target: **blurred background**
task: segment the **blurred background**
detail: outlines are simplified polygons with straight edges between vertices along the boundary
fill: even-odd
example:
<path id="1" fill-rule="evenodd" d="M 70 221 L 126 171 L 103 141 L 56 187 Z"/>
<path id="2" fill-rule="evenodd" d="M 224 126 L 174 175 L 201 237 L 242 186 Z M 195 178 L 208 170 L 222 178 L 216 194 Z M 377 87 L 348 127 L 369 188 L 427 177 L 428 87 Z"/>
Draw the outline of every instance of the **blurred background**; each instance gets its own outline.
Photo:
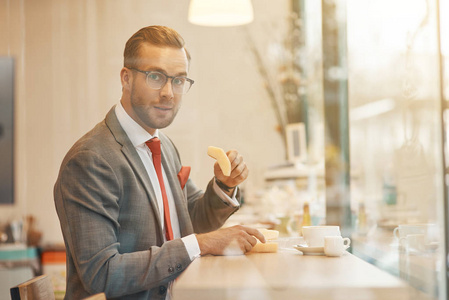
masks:
<path id="1" fill-rule="evenodd" d="M 278 229 L 284 237 L 300 236 L 302 225 L 337 224 L 345 235 L 353 238 L 352 253 L 406 280 L 432 298 L 446 299 L 445 259 L 447 238 L 447 199 L 444 179 L 447 167 L 444 142 L 447 136 L 446 109 L 449 90 L 449 77 L 446 73 L 449 59 L 449 6 L 446 0 L 322 0 L 251 0 L 252 19 L 244 25 L 217 26 L 195 24 L 189 21 L 189 7 L 193 1 L 117 0 L 0 0 L 0 69 L 1 73 L 0 132 L 0 225 L 3 245 L 38 249 L 41 264 L 33 268 L 42 273 L 42 253 L 52 253 L 46 261 L 58 260 L 63 241 L 53 201 L 53 189 L 63 157 L 76 140 L 104 118 L 109 109 L 120 101 L 121 91 L 119 72 L 123 65 L 123 50 L 127 39 L 140 28 L 150 25 L 164 25 L 174 28 L 183 36 L 192 58 L 189 75 L 195 82 L 173 124 L 164 131 L 178 147 L 183 164 L 192 166 L 191 177 L 199 187 L 205 187 L 213 175 L 213 160 L 205 154 L 210 145 L 241 152 L 251 172 L 243 186 L 244 206 L 229 220 L 229 224 L 242 223 Z M 393 235 L 394 228 L 409 224 L 420 224 L 426 228 L 426 249 L 415 255 Z"/>

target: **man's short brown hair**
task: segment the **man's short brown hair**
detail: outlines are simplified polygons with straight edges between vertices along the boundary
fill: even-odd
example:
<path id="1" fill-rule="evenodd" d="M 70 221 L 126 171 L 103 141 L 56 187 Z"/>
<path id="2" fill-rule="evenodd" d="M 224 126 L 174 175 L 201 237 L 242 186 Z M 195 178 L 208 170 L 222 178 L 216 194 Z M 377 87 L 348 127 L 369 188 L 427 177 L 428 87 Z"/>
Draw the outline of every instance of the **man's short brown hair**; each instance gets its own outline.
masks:
<path id="1" fill-rule="evenodd" d="M 188 52 L 184 47 L 185 43 L 183 39 L 180 34 L 173 29 L 163 26 L 149 26 L 141 29 L 131 36 L 131 37 L 127 42 L 125 46 L 124 55 L 124 66 L 129 68 L 132 67 L 137 67 L 137 62 L 139 59 L 139 51 L 141 44 L 148 43 L 157 46 L 165 46 L 183 49 L 186 51 L 188 61 L 190 61 L 190 56 Z"/>

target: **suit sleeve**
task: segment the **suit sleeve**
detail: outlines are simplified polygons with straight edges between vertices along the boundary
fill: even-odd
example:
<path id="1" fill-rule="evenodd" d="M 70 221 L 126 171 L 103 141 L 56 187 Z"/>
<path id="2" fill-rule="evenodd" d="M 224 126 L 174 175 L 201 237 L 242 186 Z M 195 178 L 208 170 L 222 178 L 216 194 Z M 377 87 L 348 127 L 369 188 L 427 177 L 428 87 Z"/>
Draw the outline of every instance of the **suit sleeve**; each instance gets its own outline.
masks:
<path id="1" fill-rule="evenodd" d="M 179 265 L 186 266 L 191 262 L 183 242 L 179 239 L 165 243 L 160 247 L 153 246 L 149 249 L 128 253 L 120 253 L 120 244 L 117 239 L 120 231 L 119 215 L 120 209 L 120 195 L 125 192 L 123 185 L 117 177 L 114 171 L 104 158 L 90 151 L 81 151 L 70 158 L 62 167 L 55 188 L 55 202 L 66 244 L 77 273 L 86 291 L 92 294 L 104 291 L 108 297 L 116 297 L 136 293 L 163 285 L 176 278 L 182 270 L 167 267 Z"/>
<path id="2" fill-rule="evenodd" d="M 234 207 L 225 201 L 222 200 L 215 192 L 213 186 L 213 178 L 209 183 L 205 191 L 205 192 L 197 187 L 189 177 L 185 187 L 188 209 L 193 228 L 195 233 L 204 233 L 219 229 L 231 215 L 237 211 L 240 207 Z M 166 145 L 170 150 L 166 155 L 171 155 L 170 157 L 175 166 L 178 173 L 182 166 L 179 153 L 173 142 L 166 136 L 160 133 L 160 136 L 166 140 Z M 240 203 L 240 192 L 237 192 L 236 198 Z"/>
<path id="3" fill-rule="evenodd" d="M 226 221 L 229 217 L 239 209 L 239 207 L 235 207 L 224 201 L 216 194 L 213 188 L 213 179 L 209 182 L 205 192 L 199 191 L 191 180 L 189 179 L 186 186 L 187 190 L 189 211 L 195 233 L 204 233 L 219 229 Z M 235 198 L 240 199 L 239 191 Z"/>

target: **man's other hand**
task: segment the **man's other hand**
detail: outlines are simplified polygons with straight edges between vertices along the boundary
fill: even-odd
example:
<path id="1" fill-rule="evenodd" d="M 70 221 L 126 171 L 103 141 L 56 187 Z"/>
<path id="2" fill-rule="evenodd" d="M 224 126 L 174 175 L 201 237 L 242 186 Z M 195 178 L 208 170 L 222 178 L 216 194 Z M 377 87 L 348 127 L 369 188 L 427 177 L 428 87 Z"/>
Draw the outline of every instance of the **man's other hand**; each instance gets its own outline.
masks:
<path id="1" fill-rule="evenodd" d="M 256 229 L 239 225 L 237 225 L 232 227 L 224 228 L 208 233 L 196 235 L 201 252 L 201 255 L 211 254 L 214 255 L 241 255 L 251 250 L 257 242 L 256 238 L 265 244 L 265 239 L 262 233 Z"/>

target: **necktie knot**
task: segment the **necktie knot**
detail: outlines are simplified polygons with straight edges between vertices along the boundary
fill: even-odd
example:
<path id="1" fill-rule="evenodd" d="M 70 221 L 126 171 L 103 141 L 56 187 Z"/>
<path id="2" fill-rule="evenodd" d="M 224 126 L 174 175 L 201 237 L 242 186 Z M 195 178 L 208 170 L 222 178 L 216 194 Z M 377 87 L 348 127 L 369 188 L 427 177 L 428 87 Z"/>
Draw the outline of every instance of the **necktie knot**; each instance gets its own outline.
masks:
<path id="1" fill-rule="evenodd" d="M 147 141 L 146 144 L 149 148 L 151 151 L 153 155 L 159 155 L 161 154 L 160 139 L 156 137 Z"/>

